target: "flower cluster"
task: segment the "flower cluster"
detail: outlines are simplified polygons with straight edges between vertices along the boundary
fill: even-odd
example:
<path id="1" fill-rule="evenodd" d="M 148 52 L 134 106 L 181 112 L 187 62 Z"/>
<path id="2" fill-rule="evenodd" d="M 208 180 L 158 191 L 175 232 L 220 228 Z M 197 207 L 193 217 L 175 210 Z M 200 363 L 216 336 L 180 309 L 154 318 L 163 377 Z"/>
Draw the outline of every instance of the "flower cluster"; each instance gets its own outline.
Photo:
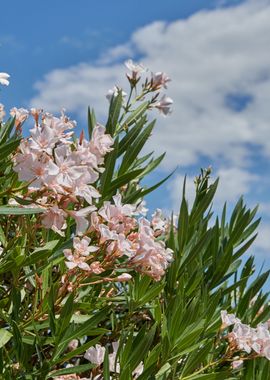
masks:
<path id="1" fill-rule="evenodd" d="M 123 204 L 120 192 L 113 196 L 113 201 L 105 201 L 98 206 L 98 200 L 101 196 L 99 186 L 100 175 L 104 170 L 105 156 L 113 150 L 114 139 L 107 132 L 104 126 L 97 124 L 93 128 L 90 141 L 86 140 L 82 132 L 79 139 L 73 138 L 73 132 L 76 122 L 69 119 L 63 111 L 60 118 L 39 109 L 14 108 L 9 112 L 15 119 L 16 128 L 20 131 L 24 122 L 31 116 L 34 120 L 34 126 L 30 131 L 30 137 L 22 139 L 18 151 L 13 157 L 15 170 L 20 181 L 27 182 L 22 203 L 28 202 L 27 207 L 38 207 L 44 210 L 38 218 L 43 227 L 50 229 L 63 236 L 70 221 L 74 221 L 77 226 L 73 240 L 73 248 L 64 250 L 68 273 L 62 277 L 63 289 L 72 290 L 73 284 L 70 279 L 74 273 L 80 273 L 82 280 L 91 274 L 98 275 L 108 270 L 112 270 L 113 278 L 107 276 L 103 281 L 129 281 L 132 277 L 124 271 L 136 270 L 151 277 L 155 280 L 160 280 L 172 259 L 172 250 L 166 247 L 164 241 L 159 237 L 168 232 L 169 224 L 163 217 L 159 208 L 153 216 L 152 221 L 148 221 L 145 217 L 146 210 L 141 199 L 135 204 Z M 142 100 L 149 93 L 154 92 L 155 94 L 149 104 L 149 108 L 155 107 L 165 114 L 169 113 L 171 101 L 163 97 L 159 100 L 157 92 L 163 87 L 167 89 L 167 84 L 170 79 L 165 73 L 151 73 L 151 79 L 146 79 L 142 87 L 142 93 L 136 96 L 135 101 Z M 135 64 L 131 60 L 125 63 L 130 72 L 127 76 L 131 86 L 131 94 L 145 69 L 141 64 Z M 127 104 L 123 106 L 123 115 L 127 114 L 132 106 L 129 95 Z M 106 96 L 110 99 L 117 95 L 121 89 L 116 87 Z M 13 205 L 20 200 L 18 198 L 9 200 Z M 121 91 L 123 97 L 125 93 Z"/>
<path id="2" fill-rule="evenodd" d="M 72 133 L 71 129 L 75 127 L 76 123 L 72 121 L 62 112 L 62 116 L 58 118 L 50 114 L 32 109 L 31 113 L 36 121 L 36 125 L 30 130 L 31 136 L 20 143 L 20 150 L 14 157 L 15 164 L 14 169 L 18 174 L 20 180 L 29 182 L 29 195 L 36 205 L 44 207 L 45 211 L 41 222 L 46 228 L 50 228 L 63 236 L 66 225 L 66 219 L 69 215 L 75 219 L 77 226 L 77 234 L 82 234 L 88 226 L 86 217 L 94 210 L 93 199 L 99 198 L 99 193 L 93 185 L 98 179 L 103 169 L 104 157 L 112 149 L 113 139 L 105 131 L 105 126 L 95 125 L 91 142 L 82 137 L 75 142 L 71 141 Z M 28 116 L 28 111 L 21 109 L 13 109 L 12 112 L 15 116 L 18 123 L 22 123 Z M 89 207 L 81 207 L 86 202 Z M 75 204 L 73 210 L 68 206 Z M 39 124 L 39 114 L 42 118 Z"/>
<path id="3" fill-rule="evenodd" d="M 229 342 L 231 352 L 244 351 L 249 354 L 253 353 L 257 356 L 264 357 L 270 360 L 270 334 L 268 326 L 268 323 L 259 323 L 255 329 L 250 326 L 242 323 L 240 319 L 236 318 L 234 314 L 228 314 L 227 311 L 221 311 L 222 329 L 224 329 L 230 326 L 234 326 L 231 332 L 229 332 L 227 337 Z"/>
<path id="4" fill-rule="evenodd" d="M 155 108 L 162 114 L 166 116 L 171 112 L 171 108 L 173 103 L 172 99 L 164 94 L 160 99 L 158 90 L 159 91 L 163 88 L 167 89 L 167 83 L 171 80 L 167 74 L 163 72 L 159 72 L 153 73 L 152 71 L 150 77 L 146 77 L 145 81 L 142 85 L 142 93 L 137 95 L 136 100 L 144 100 L 146 95 L 153 93 L 155 93 L 150 101 L 150 105 L 149 108 Z M 132 92 L 138 83 L 141 79 L 142 74 L 148 71 L 143 64 L 139 63 L 135 63 L 130 59 L 125 62 L 125 65 L 129 71 L 126 75 L 130 83 Z M 121 90 L 123 98 L 127 96 L 127 93 L 115 86 L 107 92 L 106 98 L 110 101 L 114 97 L 118 95 L 120 90 Z M 128 109 L 130 105 L 129 102 L 124 106 Z"/>
<path id="5" fill-rule="evenodd" d="M 160 210 L 156 211 L 153 215 L 152 222 L 143 217 L 137 218 L 140 213 L 140 206 L 122 203 L 121 194 L 113 195 L 113 202 L 106 201 L 100 209 L 91 213 L 90 232 L 96 245 L 90 245 L 91 239 L 84 236 L 81 240 L 76 236 L 73 241 L 73 250 L 69 249 L 64 250 L 67 267 L 72 270 L 77 267 L 90 273 L 99 274 L 108 269 L 115 268 L 130 268 L 142 273 L 146 274 L 156 280 L 160 280 L 169 264 L 172 260 L 172 250 L 166 247 L 164 242 L 155 238 L 166 231 L 166 226 L 168 222 L 162 217 Z M 123 274 L 117 277 L 118 281 L 126 281 L 130 279 L 129 274 Z"/>

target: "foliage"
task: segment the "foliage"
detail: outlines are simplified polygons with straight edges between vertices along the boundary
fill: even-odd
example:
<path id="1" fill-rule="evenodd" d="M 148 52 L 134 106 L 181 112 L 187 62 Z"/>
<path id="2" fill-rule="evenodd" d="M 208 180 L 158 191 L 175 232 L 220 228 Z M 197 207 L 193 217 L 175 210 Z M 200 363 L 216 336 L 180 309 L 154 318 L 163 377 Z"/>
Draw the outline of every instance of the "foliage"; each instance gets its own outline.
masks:
<path id="1" fill-rule="evenodd" d="M 100 242 L 91 228 L 91 213 L 84 216 L 89 224 L 82 236 L 90 237 L 94 245 L 101 247 L 96 258 L 102 267 L 100 272 L 67 267 L 65 260 L 72 252 L 72 242 L 76 232 L 76 224 L 73 217 L 66 217 L 66 227 L 59 230 L 48 229 L 41 221 L 48 207 L 40 202 L 39 189 L 28 191 L 32 183 L 21 179 L 16 168 L 16 158 L 20 152 L 22 119 L 17 114 L 1 125 L 0 136 L 0 238 L 2 249 L 0 260 L 0 371 L 4 379 L 79 379 L 160 380 L 269 379 L 269 360 L 253 352 L 249 354 L 230 343 L 228 326 L 221 327 L 220 311 L 226 310 L 253 327 L 270 319 L 269 295 L 262 290 L 269 273 L 260 273 L 252 283 L 250 279 L 254 272 L 254 257 L 245 255 L 255 238 L 259 221 L 256 217 L 256 209 L 248 209 L 241 198 L 228 217 L 225 204 L 221 217 L 213 217 L 212 204 L 219 181 L 210 184 L 210 170 L 203 170 L 195 180 L 196 196 L 192 205 L 188 205 L 184 184 L 179 215 L 166 220 L 157 212 L 150 222 L 154 233 L 155 243 L 167 250 L 165 255 L 168 260 L 172 249 L 173 260 L 167 268 L 164 277 L 141 265 L 135 265 L 131 258 L 115 257 L 107 267 L 103 262 L 108 255 L 109 243 Z M 93 185 L 101 195 L 93 199 L 93 205 L 99 210 L 116 195 L 121 195 L 123 205 L 136 205 L 135 209 L 142 207 L 143 197 L 161 185 L 168 177 L 147 189 L 140 182 L 159 165 L 165 155 L 153 159 L 152 154 L 140 155 L 154 127 L 154 122 L 148 120 L 149 110 L 164 107 L 164 98 L 158 99 L 160 89 L 168 80 L 165 74 L 157 73 L 143 83 L 141 93 L 137 93 L 142 68 L 128 62 L 131 72 L 128 76 L 131 90 L 126 102 L 121 89 L 112 91 L 105 133 L 113 137 L 113 149 L 106 151 L 103 171 Z M 94 110 L 88 109 L 88 137 L 92 139 L 96 124 Z M 90 204 L 80 197 L 66 207 L 70 211 L 83 209 Z M 242 359 L 241 366 L 232 365 Z M 37 117 L 40 113 L 35 110 L 33 114 Z M 82 136 L 75 141 L 82 141 Z"/>

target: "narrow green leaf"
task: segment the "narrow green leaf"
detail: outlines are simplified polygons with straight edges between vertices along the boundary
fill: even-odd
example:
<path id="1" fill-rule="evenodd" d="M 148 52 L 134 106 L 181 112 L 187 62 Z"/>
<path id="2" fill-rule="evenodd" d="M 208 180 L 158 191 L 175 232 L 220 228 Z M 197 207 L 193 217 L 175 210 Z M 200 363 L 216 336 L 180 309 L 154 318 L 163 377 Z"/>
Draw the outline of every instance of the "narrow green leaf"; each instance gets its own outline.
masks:
<path id="1" fill-rule="evenodd" d="M 24 215 L 42 213 L 46 210 L 39 208 L 25 208 L 6 206 L 0 206 L 0 215 Z"/>
<path id="2" fill-rule="evenodd" d="M 1 328 L 0 331 L 0 348 L 4 346 L 11 338 L 12 337 L 12 333 L 11 333 L 5 329 L 3 328 Z"/>

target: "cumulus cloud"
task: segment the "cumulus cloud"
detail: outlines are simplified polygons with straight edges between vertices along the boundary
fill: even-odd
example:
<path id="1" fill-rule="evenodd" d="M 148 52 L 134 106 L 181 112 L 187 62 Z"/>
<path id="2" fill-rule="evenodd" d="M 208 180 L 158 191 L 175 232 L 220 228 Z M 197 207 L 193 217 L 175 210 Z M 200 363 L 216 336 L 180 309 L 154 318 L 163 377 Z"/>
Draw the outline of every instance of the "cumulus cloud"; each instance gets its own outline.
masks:
<path id="1" fill-rule="evenodd" d="M 257 175 L 253 174 L 246 170 L 234 167 L 227 168 L 223 167 L 218 169 L 214 174 L 215 178 L 219 177 L 219 185 L 214 199 L 216 210 L 220 210 L 223 206 L 225 202 L 235 203 L 239 198 L 241 196 L 249 192 L 255 182 L 259 182 L 259 178 Z M 172 207 L 175 212 L 178 212 L 180 206 L 181 194 L 185 176 L 178 174 L 167 186 L 170 195 Z M 195 198 L 195 191 L 194 178 L 187 176 L 186 181 L 186 197 L 190 206 Z M 211 179 L 210 183 L 214 181 Z"/>
<path id="2" fill-rule="evenodd" d="M 149 142 L 148 148 L 158 153 L 167 152 L 162 168 L 167 171 L 179 165 L 182 171 L 201 164 L 201 158 L 214 165 L 216 175 L 220 175 L 220 184 L 216 201 L 220 206 L 225 200 L 234 201 L 242 194 L 246 194 L 255 187 L 262 186 L 262 181 L 254 173 L 254 157 L 259 151 L 262 159 L 270 159 L 270 56 L 269 52 L 270 36 L 270 0 L 249 0 L 237 5 L 198 12 L 187 19 L 177 20 L 173 22 L 157 21 L 136 30 L 123 45 L 114 46 L 94 62 L 86 62 L 62 69 L 56 69 L 50 72 L 39 82 L 35 84 L 36 96 L 31 100 L 31 104 L 55 112 L 64 107 L 70 112 L 74 112 L 85 121 L 87 105 L 93 106 L 99 118 L 104 120 L 107 103 L 105 96 L 107 90 L 117 84 L 125 88 L 127 86 L 122 61 L 131 56 L 137 58 L 153 71 L 165 71 L 172 79 L 167 94 L 174 99 L 174 113 L 169 117 L 159 119 L 155 132 Z M 180 185 L 183 181 L 183 176 L 178 174 L 168 186 L 173 208 L 178 209 L 180 194 Z M 187 183 L 188 197 L 192 200 L 193 179 L 188 179 Z M 270 246 L 268 238 L 262 237 L 261 249 Z M 268 232 L 262 232 L 262 236 L 266 236 Z"/>
<path id="3" fill-rule="evenodd" d="M 151 147 L 158 151 L 167 151 L 167 157 L 164 163 L 164 168 L 169 169 L 178 163 L 184 166 L 197 163 L 201 156 L 224 160 L 230 165 L 247 166 L 250 159 L 250 143 L 259 146 L 266 155 L 270 155 L 270 130 L 269 126 L 270 114 L 269 102 L 270 98 L 270 56 L 269 52 L 270 34 L 270 5 L 268 1 L 255 0 L 243 3 L 237 6 L 198 12 L 187 19 L 169 23 L 158 21 L 137 30 L 124 45 L 113 47 L 98 60 L 104 64 L 83 63 L 64 69 L 54 70 L 46 75 L 43 80 L 36 84 L 37 95 L 30 102 L 35 106 L 41 106 L 51 111 L 56 111 L 63 106 L 69 110 L 85 115 L 85 109 L 89 104 L 95 107 L 99 116 L 103 117 L 106 104 L 104 95 L 110 87 L 116 84 L 123 85 L 124 69 L 118 62 L 114 63 L 116 59 L 132 52 L 136 56 L 140 56 L 144 64 L 154 71 L 165 70 L 173 79 L 169 88 L 169 94 L 174 100 L 174 112 L 171 117 L 160 121 L 151 142 Z"/>

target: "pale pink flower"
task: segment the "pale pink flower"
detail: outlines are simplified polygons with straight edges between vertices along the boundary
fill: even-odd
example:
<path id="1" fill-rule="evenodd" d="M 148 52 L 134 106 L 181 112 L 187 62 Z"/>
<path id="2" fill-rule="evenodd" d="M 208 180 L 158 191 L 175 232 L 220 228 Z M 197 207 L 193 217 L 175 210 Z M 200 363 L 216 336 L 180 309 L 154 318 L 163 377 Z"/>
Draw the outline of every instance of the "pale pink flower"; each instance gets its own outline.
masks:
<path id="1" fill-rule="evenodd" d="M 100 244 L 103 244 L 105 241 L 110 240 L 118 240 L 118 235 L 115 231 L 111 231 L 107 226 L 103 224 L 99 224 L 99 231 L 101 236 L 100 240 Z"/>
<path id="2" fill-rule="evenodd" d="M 163 72 L 155 72 L 157 73 L 152 73 L 152 78 L 151 80 L 152 88 L 156 90 L 161 88 L 162 87 L 167 88 L 167 82 L 171 81 L 171 79 Z"/>
<path id="3" fill-rule="evenodd" d="M 56 232 L 62 236 L 64 236 L 64 232 L 62 231 L 66 228 L 66 224 L 65 219 L 67 215 L 64 210 L 60 209 L 57 205 L 55 205 L 46 210 L 42 217 L 42 224 L 43 224 L 45 228 L 54 230 Z"/>
<path id="4" fill-rule="evenodd" d="M 169 115 L 167 114 L 171 113 L 171 107 L 173 103 L 173 100 L 169 97 L 165 95 L 163 95 L 159 102 L 158 102 L 153 106 L 156 108 L 164 115 Z"/>
<path id="5" fill-rule="evenodd" d="M 21 124 L 27 119 L 29 115 L 29 111 L 28 110 L 23 108 L 18 108 L 14 107 L 10 110 L 10 114 L 11 116 L 16 118 L 16 125 Z"/>
<path id="6" fill-rule="evenodd" d="M 239 349 L 245 351 L 249 354 L 251 351 L 251 347 L 253 335 L 254 330 L 248 325 L 237 322 L 234 326 L 232 333 L 232 335 L 234 338 L 236 342 Z"/>
<path id="7" fill-rule="evenodd" d="M 143 372 L 144 368 L 143 362 L 140 362 L 139 364 L 132 373 L 133 377 L 133 379 L 137 379 Z"/>
<path id="8" fill-rule="evenodd" d="M 235 370 L 240 369 L 243 365 L 244 361 L 242 360 L 234 360 L 232 363 L 232 368 Z"/>
<path id="9" fill-rule="evenodd" d="M 62 107 L 60 120 L 62 124 L 62 131 L 69 129 L 72 129 L 76 127 L 77 126 L 77 122 L 75 120 L 71 120 L 65 113 L 66 110 L 63 108 Z M 60 122 L 57 126 L 58 130 L 60 126 L 59 127 Z"/>
<path id="10" fill-rule="evenodd" d="M 136 206 L 128 204 L 122 204 L 121 195 L 117 194 L 117 195 L 113 196 L 114 204 L 106 201 L 99 211 L 99 215 L 107 222 L 109 223 L 109 228 L 116 231 L 118 233 L 124 233 L 126 234 L 136 227 L 137 223 L 136 219 L 131 216 L 136 215 Z"/>
<path id="11" fill-rule="evenodd" d="M 84 355 L 84 358 L 92 363 L 97 365 L 99 366 L 103 363 L 106 349 L 97 343 L 94 347 L 90 347 L 86 352 Z"/>
<path id="12" fill-rule="evenodd" d="M 102 164 L 103 162 L 103 157 L 109 152 L 113 149 L 112 146 L 114 142 L 111 136 L 110 135 L 105 133 L 107 129 L 103 126 L 99 124 L 98 124 L 93 128 L 92 138 L 90 142 L 90 151 L 94 154 L 95 154 L 98 160 L 98 164 Z"/>
<path id="13" fill-rule="evenodd" d="M 6 114 L 5 112 L 4 105 L 0 103 L 0 124 L 2 122 Z"/>
<path id="14" fill-rule="evenodd" d="M 120 373 L 120 364 L 118 360 L 116 360 L 117 356 L 117 352 L 119 347 L 119 343 L 117 340 L 116 342 L 112 342 L 113 352 L 114 353 L 109 354 L 109 367 L 111 372 Z"/>
<path id="15" fill-rule="evenodd" d="M 82 379 L 77 375 L 75 374 L 66 374 L 68 375 L 63 375 L 55 377 L 54 376 L 54 380 L 84 380 Z M 72 365 L 70 366 L 66 366 L 68 367 L 72 367 Z M 90 379 L 85 379 L 88 380 Z"/>
<path id="16" fill-rule="evenodd" d="M 146 201 L 142 200 L 141 202 L 140 199 L 136 205 L 136 210 L 134 214 L 136 215 L 138 214 L 144 216 L 146 216 L 147 212 L 148 212 L 148 208 L 144 207 L 146 206 Z"/>
<path id="17" fill-rule="evenodd" d="M 124 273 L 120 275 L 117 277 L 117 280 L 120 282 L 126 282 L 131 280 L 132 278 L 132 276 L 131 275 L 127 273 Z"/>
<path id="18" fill-rule="evenodd" d="M 77 141 L 76 144 L 76 151 L 73 152 L 73 155 L 77 157 L 77 162 L 81 164 L 91 168 L 92 169 L 99 170 L 98 165 L 98 159 L 96 155 L 95 154 L 91 152 L 91 148 L 92 144 L 88 141 L 86 139 L 82 139 L 82 141 Z"/>
<path id="19" fill-rule="evenodd" d="M 85 208 L 83 208 L 77 211 L 71 210 L 66 211 L 75 219 L 76 225 L 76 235 L 80 235 L 84 233 L 87 229 L 89 225 L 89 222 L 87 218 L 90 213 L 96 210 L 96 207 L 94 206 L 89 206 Z"/>
<path id="20" fill-rule="evenodd" d="M 100 197 L 100 194 L 93 186 L 85 184 L 86 183 L 80 182 L 80 178 L 79 180 L 75 182 L 75 187 L 74 185 L 73 193 L 77 196 L 79 196 L 83 198 L 87 201 L 89 205 L 92 205 L 92 199 L 94 198 L 96 199 Z"/>
<path id="21" fill-rule="evenodd" d="M 64 249 L 63 251 L 65 256 L 68 261 L 65 262 L 65 263 L 68 268 L 69 269 L 73 269 L 77 267 L 83 270 L 88 271 L 90 270 L 90 266 L 84 261 L 86 261 L 86 257 L 85 256 L 81 256 L 76 253 L 77 252 L 73 253 L 71 249 Z"/>
<path id="22" fill-rule="evenodd" d="M 117 96 L 121 90 L 122 92 L 122 96 L 123 98 L 127 96 L 127 93 L 122 90 L 122 89 L 115 86 L 113 88 L 108 90 L 106 97 L 110 102 L 113 97 L 117 97 Z"/>
<path id="23" fill-rule="evenodd" d="M 105 271 L 102 267 L 100 263 L 101 262 L 95 261 L 91 263 L 90 266 L 90 270 L 92 273 L 99 274 Z"/>
<path id="24" fill-rule="evenodd" d="M 61 118 L 54 117 L 53 115 L 46 113 L 44 113 L 42 119 L 42 126 L 47 126 L 53 130 L 54 134 L 54 136 L 58 138 L 59 140 L 60 141 L 64 143 L 68 143 L 68 139 L 73 135 L 73 132 L 67 132 L 65 131 L 71 129 L 76 125 L 76 121 L 71 122 L 63 113 L 61 117 Z"/>
<path id="25" fill-rule="evenodd" d="M 85 262 L 91 253 L 95 252 L 100 248 L 95 246 L 90 246 L 91 239 L 90 238 L 86 236 L 82 238 L 76 237 L 73 240 L 73 245 L 74 251 L 73 253 L 71 249 L 66 249 L 63 251 L 65 256 L 67 259 L 66 264 L 69 269 L 72 269 L 77 267 L 81 269 L 94 272 L 93 271 L 89 265 Z M 98 270 L 97 265 L 93 268 L 97 270 Z"/>
<path id="26" fill-rule="evenodd" d="M 266 345 L 263 347 L 262 356 L 263 356 L 269 360 L 270 360 L 270 341 L 268 341 Z"/>
<path id="27" fill-rule="evenodd" d="M 65 145 L 62 145 L 54 149 L 55 162 L 59 169 L 59 173 L 57 177 L 57 181 L 61 186 L 68 187 L 72 187 L 81 176 L 85 173 L 86 169 L 81 166 L 77 166 L 72 156 L 69 146 Z"/>
<path id="28" fill-rule="evenodd" d="M 130 80 L 135 81 L 139 79 L 138 75 L 146 71 L 145 67 L 141 64 L 134 63 L 131 59 L 130 59 L 125 62 L 125 66 L 131 71 L 131 75 L 129 74 L 127 74 L 127 76 Z"/>
<path id="29" fill-rule="evenodd" d="M 42 127 L 38 126 L 37 126 L 30 130 L 31 134 L 30 142 L 29 147 L 30 145 L 31 150 L 36 151 L 38 152 L 43 151 L 51 155 L 52 151 L 55 146 L 57 139 L 55 136 L 54 132 L 50 127 L 46 125 L 42 125 Z"/>
<path id="30" fill-rule="evenodd" d="M 150 276 L 156 280 L 160 280 L 169 264 L 173 259 L 173 251 L 165 246 L 165 243 L 162 241 L 158 241 L 155 239 L 154 232 L 150 225 L 149 221 L 143 218 L 139 219 L 139 231 L 136 239 L 135 240 L 139 246 L 135 254 L 130 261 L 130 265 L 137 267 L 140 271 Z"/>
<path id="31" fill-rule="evenodd" d="M 152 219 L 151 223 L 154 231 L 158 231 L 165 232 L 166 223 L 163 217 L 161 209 L 156 209 L 156 211 L 152 215 Z"/>
<path id="32" fill-rule="evenodd" d="M 228 314 L 226 310 L 222 310 L 221 312 L 222 328 L 226 328 L 231 325 L 235 324 L 236 323 L 241 321 L 237 318 L 236 318 L 234 314 Z"/>
<path id="33" fill-rule="evenodd" d="M 79 343 L 80 342 L 76 339 L 74 339 L 70 341 L 68 345 L 68 350 L 72 351 L 76 349 L 78 347 Z"/>
<path id="34" fill-rule="evenodd" d="M 99 249 L 98 247 L 90 246 L 89 245 L 91 241 L 92 240 L 88 237 L 86 236 L 82 238 L 76 237 L 73 240 L 73 246 L 75 250 L 78 255 L 87 256 L 91 253 L 95 252 Z"/>
<path id="35" fill-rule="evenodd" d="M 10 77 L 10 75 L 4 72 L 0 72 L 0 84 L 3 85 L 8 86 L 9 84 L 9 80 L 8 80 Z"/>

